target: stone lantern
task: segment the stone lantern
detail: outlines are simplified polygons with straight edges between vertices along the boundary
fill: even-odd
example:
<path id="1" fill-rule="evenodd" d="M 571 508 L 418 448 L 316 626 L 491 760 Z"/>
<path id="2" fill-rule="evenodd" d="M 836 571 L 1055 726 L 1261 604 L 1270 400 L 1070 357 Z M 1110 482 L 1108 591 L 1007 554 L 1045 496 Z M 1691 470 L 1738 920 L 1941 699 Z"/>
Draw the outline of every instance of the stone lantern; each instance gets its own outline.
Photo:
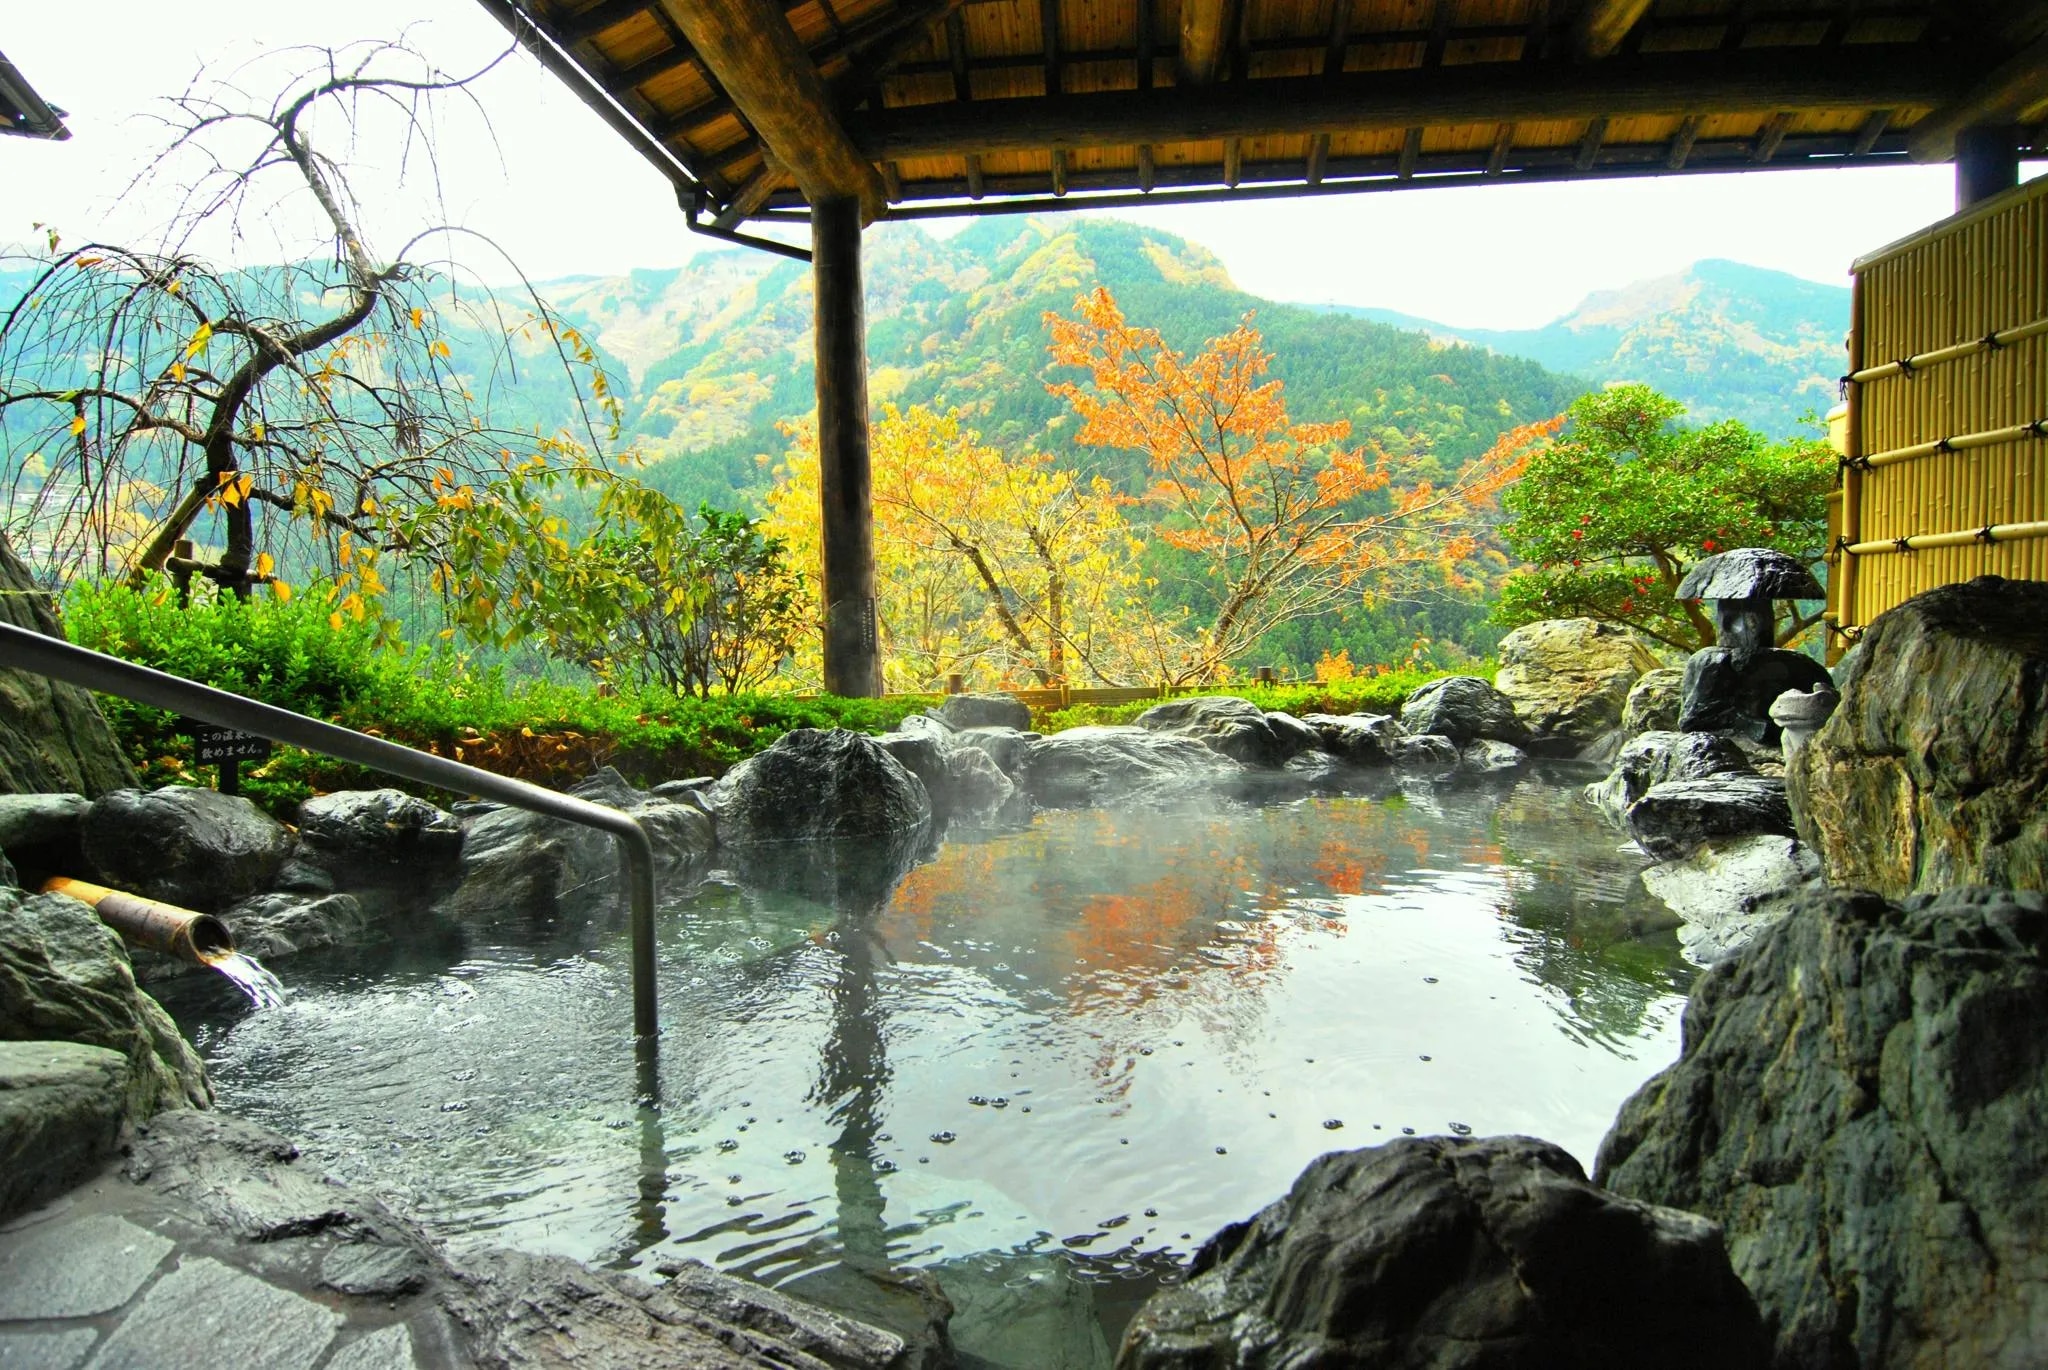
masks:
<path id="1" fill-rule="evenodd" d="M 1771 549 L 1743 548 L 1707 557 L 1696 564 L 1677 587 L 1678 598 L 1707 601 L 1716 623 L 1717 645 L 1694 653 L 1686 665 L 1681 690 L 1680 731 L 1733 732 L 1770 746 L 1780 741 L 1780 726 L 1770 715 L 1771 706 L 1783 692 L 1833 686 L 1826 669 L 1805 655 L 1775 647 L 1773 601 L 1824 599 L 1826 593 L 1802 562 Z"/>

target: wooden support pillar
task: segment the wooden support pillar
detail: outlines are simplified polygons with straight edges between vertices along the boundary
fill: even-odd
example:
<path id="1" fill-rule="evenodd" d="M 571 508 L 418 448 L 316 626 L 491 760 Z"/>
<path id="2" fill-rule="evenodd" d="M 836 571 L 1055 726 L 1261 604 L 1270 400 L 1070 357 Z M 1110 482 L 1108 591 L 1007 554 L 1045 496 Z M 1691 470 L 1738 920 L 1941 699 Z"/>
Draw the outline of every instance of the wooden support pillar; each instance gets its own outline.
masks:
<path id="1" fill-rule="evenodd" d="M 1958 212 L 2017 185 L 2019 180 L 2018 132 L 2010 127 L 1979 127 L 1963 129 L 1955 137 L 1956 205 Z"/>
<path id="2" fill-rule="evenodd" d="M 821 199 L 812 206 L 817 395 L 822 515 L 824 631 L 823 670 L 825 690 L 843 696 L 876 697 L 884 692 L 877 623 L 869 437 L 869 417 L 861 257 L 861 203 L 856 197 Z"/>

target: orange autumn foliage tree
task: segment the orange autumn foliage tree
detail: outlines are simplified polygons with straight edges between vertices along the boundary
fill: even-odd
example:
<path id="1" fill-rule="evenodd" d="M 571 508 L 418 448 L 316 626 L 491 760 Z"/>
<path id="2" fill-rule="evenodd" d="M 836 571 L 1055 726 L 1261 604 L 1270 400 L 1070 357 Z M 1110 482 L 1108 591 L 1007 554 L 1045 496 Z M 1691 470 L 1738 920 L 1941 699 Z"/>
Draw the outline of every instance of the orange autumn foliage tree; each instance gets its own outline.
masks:
<path id="1" fill-rule="evenodd" d="M 1130 324 L 1106 287 L 1076 300 L 1073 318 L 1046 313 L 1053 362 L 1086 371 L 1086 383 L 1050 383 L 1081 419 L 1079 443 L 1139 452 L 1149 459 L 1152 480 L 1144 499 L 1160 512 L 1156 535 L 1185 555 L 1203 583 L 1193 600 L 1215 605 L 1206 624 L 1155 622 L 1151 640 L 1156 675 L 1174 684 L 1213 679 L 1272 629 L 1285 622 L 1394 592 L 1406 574 L 1433 567 L 1454 588 L 1468 582 L 1460 568 L 1480 547 L 1479 515 L 1521 471 L 1530 451 L 1557 429 L 1557 420 L 1516 428 L 1443 483 L 1404 479 L 1398 461 L 1374 444 L 1348 448 L 1349 422 L 1296 423 L 1287 413 L 1281 381 L 1266 377 L 1271 358 L 1250 318 L 1191 357 L 1166 345 L 1158 330 Z"/>

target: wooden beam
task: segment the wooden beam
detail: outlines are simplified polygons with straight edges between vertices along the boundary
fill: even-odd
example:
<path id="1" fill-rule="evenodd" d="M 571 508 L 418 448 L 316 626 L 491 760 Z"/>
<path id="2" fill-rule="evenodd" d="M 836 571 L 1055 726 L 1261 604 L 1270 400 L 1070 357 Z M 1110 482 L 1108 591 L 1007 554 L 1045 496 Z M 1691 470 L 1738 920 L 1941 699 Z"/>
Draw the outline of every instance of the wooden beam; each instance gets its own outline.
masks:
<path id="1" fill-rule="evenodd" d="M 1791 112 L 1780 111 L 1772 116 L 1758 135 L 1752 160 L 1760 165 L 1769 163 L 1776 154 L 1784 140 L 1794 116 Z"/>
<path id="2" fill-rule="evenodd" d="M 1442 64 L 1451 29 L 1455 0 L 1436 0 L 1429 38 L 1426 45 L 1423 63 L 1424 67 L 1436 67 Z"/>
<path id="3" fill-rule="evenodd" d="M 1230 138 L 1225 141 L 1222 167 L 1223 181 L 1226 186 L 1235 187 L 1241 178 L 1242 160 L 1242 140 L 1238 138 Z"/>
<path id="4" fill-rule="evenodd" d="M 853 199 L 870 220 L 882 214 L 886 199 L 874 166 L 853 143 L 833 107 L 820 76 L 780 8 L 769 0 L 661 0 L 662 5 L 761 139 L 763 147 L 787 167 L 812 205 L 835 199 Z"/>
<path id="5" fill-rule="evenodd" d="M 873 160 L 1035 150 L 1399 129 L 1419 126 L 1579 120 L 1601 117 L 1853 109 L 1945 104 L 1963 88 L 1954 70 L 1915 46 L 1888 50 L 1853 44 L 1829 55 L 1816 52 L 1658 55 L 1579 67 L 1541 63 L 1496 63 L 1233 83 L 1205 89 L 1175 88 L 893 108 L 856 114 L 848 122 L 860 149 Z"/>
<path id="6" fill-rule="evenodd" d="M 1333 0 L 1321 71 L 1328 78 L 1342 73 L 1348 48 L 1348 35 L 1352 0 Z"/>
<path id="7" fill-rule="evenodd" d="M 1868 116 L 1857 135 L 1853 147 L 1853 154 L 1860 156 L 1869 154 L 1886 131 L 1895 113 L 1889 109 L 1879 109 Z"/>
<path id="8" fill-rule="evenodd" d="M 1967 127 L 2017 124 L 2030 109 L 2048 101 L 2048 36 L 2038 40 L 1996 68 L 1960 98 L 1943 103 L 1913 127 L 1907 146 L 1915 161 L 1930 162 L 1949 160 L 1955 155 L 1956 136 Z"/>
<path id="9" fill-rule="evenodd" d="M 651 9 L 652 0 L 603 0 L 603 2 L 558 21 L 556 28 L 561 40 L 569 44 L 583 42 L 595 37 L 604 31 Z"/>
<path id="10" fill-rule="evenodd" d="M 1153 189 L 1156 179 L 1156 170 L 1153 151 L 1150 145 L 1141 145 L 1138 149 L 1137 161 L 1138 183 L 1141 191 L 1149 192 Z"/>
<path id="11" fill-rule="evenodd" d="M 1198 86 L 1212 84 L 1218 77 L 1227 37 L 1235 28 L 1237 0 L 1182 0 L 1178 76 L 1181 84 Z"/>
<path id="12" fill-rule="evenodd" d="M 1574 157 L 1574 167 L 1580 171 L 1590 170 L 1596 161 L 1601 147 L 1605 140 L 1609 120 L 1602 115 L 1589 121 L 1587 129 L 1581 140 Z"/>
<path id="13" fill-rule="evenodd" d="M 879 696 L 883 686 L 878 634 L 861 247 L 862 205 L 852 197 L 812 201 L 816 380 L 820 466 L 821 530 L 825 616 L 823 651 L 824 688 L 832 694 L 860 697 Z"/>
<path id="14" fill-rule="evenodd" d="M 1652 0 L 1587 0 L 1574 27 L 1574 49 L 1580 59 L 1595 60 L 1607 58 L 1619 49 L 1630 32 L 1650 7 Z"/>
<path id="15" fill-rule="evenodd" d="M 1044 92 L 1050 97 L 1063 93 L 1058 11 L 1059 0 L 1039 0 L 1041 38 L 1044 68 Z"/>
<path id="16" fill-rule="evenodd" d="M 764 206 L 784 177 L 786 171 L 771 155 L 763 153 L 763 166 L 743 185 L 736 190 L 729 201 L 714 218 L 714 226 L 726 230 L 732 230 Z"/>
<path id="17" fill-rule="evenodd" d="M 966 179 L 970 198 L 977 200 L 981 199 L 985 192 L 983 168 L 980 157 L 975 154 L 969 154 L 965 157 Z"/>
<path id="18" fill-rule="evenodd" d="M 1423 132 L 1421 127 L 1411 127 L 1405 133 L 1400 151 L 1397 158 L 1396 171 L 1397 178 L 1405 181 L 1413 178 L 1420 157 Z"/>
<path id="19" fill-rule="evenodd" d="M 1068 191 L 1068 171 L 1065 151 L 1057 148 L 1051 151 L 1050 162 L 1052 194 L 1056 197 L 1063 197 Z"/>
<path id="20" fill-rule="evenodd" d="M 1137 89 L 1152 90 L 1156 81 L 1156 0 L 1137 0 L 1135 16 L 1136 31 Z"/>
<path id="21" fill-rule="evenodd" d="M 1503 122 L 1497 127 L 1486 165 L 1486 174 L 1491 175 L 1500 175 L 1504 169 L 1513 146 L 1515 135 L 1515 125 L 1511 122 Z"/>
<path id="22" fill-rule="evenodd" d="M 1305 169 L 1305 182 L 1310 185 L 1319 185 L 1324 177 L 1330 146 L 1330 135 L 1326 133 L 1319 133 L 1312 136 Z"/>
<path id="23" fill-rule="evenodd" d="M 963 21 L 957 8 L 948 13 L 945 24 L 947 39 L 948 58 L 953 78 L 956 102 L 966 103 L 973 99 L 972 84 L 967 65 L 967 40 Z"/>
<path id="24" fill-rule="evenodd" d="M 923 0 L 904 6 L 886 17 L 836 29 L 834 39 L 812 56 L 816 65 L 839 50 L 851 53 L 850 66 L 831 83 L 831 93 L 837 108 L 848 108 L 871 95 L 880 82 L 918 48 L 928 42 L 942 22 L 955 15 L 962 0 Z"/>
<path id="25" fill-rule="evenodd" d="M 1699 115 L 1688 115 L 1681 122 L 1673 137 L 1666 159 L 1666 166 L 1673 171 L 1683 170 L 1691 156 L 1703 123 Z"/>

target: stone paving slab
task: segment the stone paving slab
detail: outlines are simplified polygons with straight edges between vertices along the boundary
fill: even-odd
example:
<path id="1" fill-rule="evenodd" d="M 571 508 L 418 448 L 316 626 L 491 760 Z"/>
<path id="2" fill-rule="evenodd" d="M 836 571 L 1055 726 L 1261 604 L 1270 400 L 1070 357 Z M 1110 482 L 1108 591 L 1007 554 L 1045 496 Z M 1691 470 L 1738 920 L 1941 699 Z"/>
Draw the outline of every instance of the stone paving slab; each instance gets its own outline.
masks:
<path id="1" fill-rule="evenodd" d="M 0 1370 L 460 1370 L 480 1363 L 566 1370 L 922 1370 L 952 1364 L 940 1320 L 920 1343 L 707 1270 L 694 1268 L 660 1285 L 554 1258 L 486 1248 L 454 1258 L 371 1196 L 339 1185 L 305 1164 L 288 1140 L 221 1113 L 181 1112 L 158 1116 L 132 1138 L 127 1156 L 42 1208 L 0 1225 Z"/>
<path id="2" fill-rule="evenodd" d="M 8 1370 L 72 1370 L 81 1363 L 93 1344 L 96 1334 L 90 1329 L 76 1329 L 68 1331 L 42 1332 L 0 1331 L 0 1366 Z"/>
<path id="3" fill-rule="evenodd" d="M 91 1370 L 207 1370 L 227 1366 L 262 1366 L 269 1370 L 312 1370 L 344 1318 L 312 1301 L 207 1257 L 186 1257 L 176 1270 L 156 1283 L 139 1306 L 130 1312 L 92 1359 Z"/>
<path id="4" fill-rule="evenodd" d="M 0 1251 L 0 1321 L 81 1317 L 112 1312 L 131 1300 L 176 1244 L 112 1214 L 95 1214 L 68 1221 L 60 1220 L 30 1228 Z"/>

